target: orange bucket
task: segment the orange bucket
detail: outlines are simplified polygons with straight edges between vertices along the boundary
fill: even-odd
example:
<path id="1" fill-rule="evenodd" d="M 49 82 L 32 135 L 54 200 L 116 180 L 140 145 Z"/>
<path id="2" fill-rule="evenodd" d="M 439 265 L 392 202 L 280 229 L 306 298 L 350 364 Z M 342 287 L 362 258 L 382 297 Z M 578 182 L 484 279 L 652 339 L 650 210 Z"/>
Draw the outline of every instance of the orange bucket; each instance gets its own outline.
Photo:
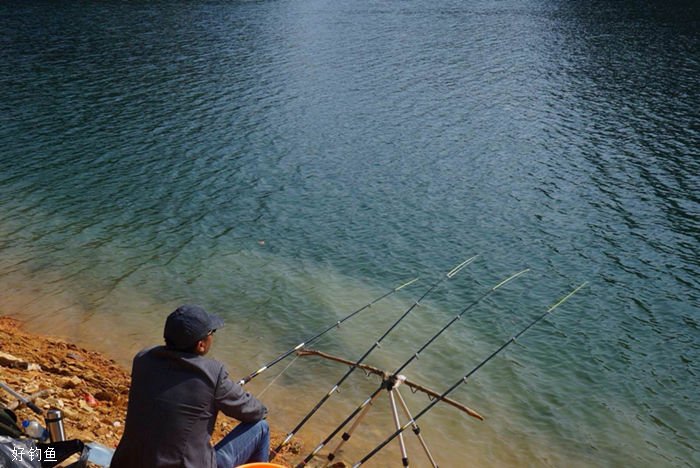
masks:
<path id="1" fill-rule="evenodd" d="M 255 463 L 251 463 L 243 465 L 240 465 L 236 468 L 286 468 L 285 466 L 277 464 L 265 462 L 253 462 Z"/>

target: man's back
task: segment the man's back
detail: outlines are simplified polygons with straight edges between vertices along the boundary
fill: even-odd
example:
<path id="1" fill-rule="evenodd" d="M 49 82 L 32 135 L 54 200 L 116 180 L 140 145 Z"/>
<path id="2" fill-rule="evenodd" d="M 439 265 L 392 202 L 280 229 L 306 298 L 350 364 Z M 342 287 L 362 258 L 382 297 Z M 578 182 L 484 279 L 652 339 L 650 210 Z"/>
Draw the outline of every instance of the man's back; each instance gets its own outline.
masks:
<path id="1" fill-rule="evenodd" d="M 115 454 L 111 466 L 115 468 L 162 467 L 186 467 L 207 468 L 216 466 L 215 452 L 209 443 L 218 411 L 244 422 L 254 422 L 264 417 L 266 410 L 261 403 L 230 380 L 224 366 L 217 361 L 195 354 L 173 350 L 162 345 L 141 351 L 134 358 L 127 416 L 124 434 Z"/>

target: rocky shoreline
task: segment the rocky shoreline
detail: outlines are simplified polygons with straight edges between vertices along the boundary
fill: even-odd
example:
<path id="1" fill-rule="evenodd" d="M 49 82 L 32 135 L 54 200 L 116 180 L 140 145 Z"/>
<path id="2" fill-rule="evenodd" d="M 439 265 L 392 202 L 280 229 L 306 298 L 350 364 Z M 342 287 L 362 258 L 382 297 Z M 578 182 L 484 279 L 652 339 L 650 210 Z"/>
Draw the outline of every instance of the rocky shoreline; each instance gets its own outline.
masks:
<path id="1" fill-rule="evenodd" d="M 75 345 L 59 338 L 31 334 L 23 330 L 20 320 L 0 315 L 0 380 L 19 393 L 30 398 L 40 409 L 59 408 L 63 413 L 66 438 L 79 439 L 85 442 L 95 441 L 112 448 L 116 447 L 121 437 L 125 419 L 130 379 L 129 372 L 104 355 Z M 20 421 L 25 419 L 36 420 L 43 424 L 42 418 L 23 405 L 18 405 L 17 399 L 0 388 L 0 403 L 14 410 Z M 298 458 L 302 447 L 298 442 L 287 445 L 275 459 L 275 463 L 290 465 Z M 212 440 L 217 441 L 237 424 L 235 420 L 221 416 L 217 421 Z M 285 437 L 273 429 L 271 446 L 275 446 Z"/>

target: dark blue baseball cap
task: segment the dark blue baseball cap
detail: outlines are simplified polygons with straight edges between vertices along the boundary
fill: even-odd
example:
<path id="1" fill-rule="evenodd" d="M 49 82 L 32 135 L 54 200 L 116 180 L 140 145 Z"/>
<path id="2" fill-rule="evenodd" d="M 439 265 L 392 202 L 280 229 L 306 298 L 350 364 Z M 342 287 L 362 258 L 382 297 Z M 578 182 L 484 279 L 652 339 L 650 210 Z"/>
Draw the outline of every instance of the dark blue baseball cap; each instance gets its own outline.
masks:
<path id="1" fill-rule="evenodd" d="M 193 346 L 200 340 L 204 338 L 211 332 L 222 327 L 224 323 L 220 317 L 206 312 L 203 307 L 196 305 L 192 305 L 187 304 L 179 307 L 167 317 L 164 329 L 164 337 L 168 345 L 178 349 L 187 349 Z"/>

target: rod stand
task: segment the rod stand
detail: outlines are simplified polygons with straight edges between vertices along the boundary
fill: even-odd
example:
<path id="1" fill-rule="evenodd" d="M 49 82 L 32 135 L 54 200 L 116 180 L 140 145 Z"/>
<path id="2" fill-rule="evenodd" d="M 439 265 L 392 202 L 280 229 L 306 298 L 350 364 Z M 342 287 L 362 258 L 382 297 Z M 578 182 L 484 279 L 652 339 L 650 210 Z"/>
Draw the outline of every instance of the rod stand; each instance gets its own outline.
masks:
<path id="1" fill-rule="evenodd" d="M 389 398 L 390 407 L 393 421 L 397 430 L 401 430 L 401 424 L 396 403 L 397 398 L 403 412 L 410 421 L 412 421 L 412 417 L 404 399 L 399 391 L 398 387 L 407 381 L 406 376 L 399 374 L 389 374 L 385 372 L 382 375 L 381 389 L 386 391 Z M 368 412 L 374 401 L 378 397 L 381 392 L 377 391 L 363 408 L 349 429 L 341 435 L 341 439 L 333 451 L 328 452 L 326 466 L 335 459 L 337 454 L 345 443 L 349 440 Z M 412 422 L 413 432 L 417 437 L 433 468 L 437 468 L 438 466 L 434 459 L 430 450 L 421 434 L 421 431 L 415 422 Z M 402 466 L 409 467 L 409 460 L 405 442 L 402 433 L 399 436 L 399 445 L 401 456 Z"/>

